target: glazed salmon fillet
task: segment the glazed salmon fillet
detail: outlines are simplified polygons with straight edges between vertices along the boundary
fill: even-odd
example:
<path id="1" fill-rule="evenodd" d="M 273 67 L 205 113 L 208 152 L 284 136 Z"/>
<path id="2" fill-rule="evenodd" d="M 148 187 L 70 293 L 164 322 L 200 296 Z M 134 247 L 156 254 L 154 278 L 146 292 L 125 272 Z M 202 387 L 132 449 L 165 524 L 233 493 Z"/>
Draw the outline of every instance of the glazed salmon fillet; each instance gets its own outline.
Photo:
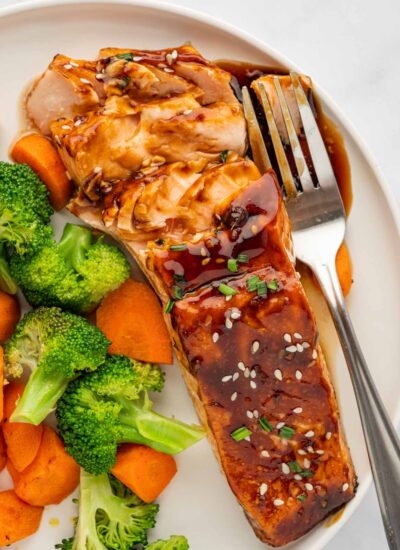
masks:
<path id="1" fill-rule="evenodd" d="M 261 175 L 252 160 L 245 158 L 246 140 L 242 108 L 229 86 L 230 74 L 205 60 L 191 46 L 154 52 L 105 48 L 96 62 L 96 80 L 104 83 L 96 106 L 67 119 L 52 115 L 48 127 L 78 189 L 68 209 L 84 221 L 118 239 L 141 267 L 161 299 L 172 341 L 188 388 L 226 479 L 258 537 L 273 546 L 281 546 L 299 538 L 354 497 L 357 482 L 350 455 L 342 432 L 336 398 L 318 338 L 316 322 L 294 265 L 289 222 L 279 184 L 273 171 Z M 114 167 L 98 147 L 99 139 L 107 152 L 120 143 L 140 144 L 131 157 L 112 156 Z M 129 78 L 123 90 L 103 76 L 114 62 L 114 79 Z M 197 102 L 198 115 L 182 114 L 188 100 Z M 118 115 L 110 111 L 110 101 L 123 111 L 133 106 L 135 113 Z M 113 128 L 111 141 L 104 127 L 109 127 L 111 116 Z M 151 109 L 151 123 L 146 123 L 145 109 Z M 102 118 L 101 125 L 91 124 L 97 116 Z M 208 138 L 204 123 L 213 129 Z M 169 127 L 167 149 L 164 129 Z M 122 130 L 117 122 L 122 117 Z"/>

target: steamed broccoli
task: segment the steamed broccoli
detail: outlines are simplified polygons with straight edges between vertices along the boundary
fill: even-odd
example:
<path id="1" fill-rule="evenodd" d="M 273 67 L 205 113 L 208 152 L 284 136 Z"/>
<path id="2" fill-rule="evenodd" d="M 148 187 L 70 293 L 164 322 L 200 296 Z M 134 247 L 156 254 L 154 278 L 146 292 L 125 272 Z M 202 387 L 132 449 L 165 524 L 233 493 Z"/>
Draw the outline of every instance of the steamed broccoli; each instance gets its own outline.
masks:
<path id="1" fill-rule="evenodd" d="M 167 540 L 158 540 L 153 542 L 146 547 L 146 550 L 189 550 L 189 545 L 187 539 L 183 536 L 179 536 L 173 535 Z"/>
<path id="2" fill-rule="evenodd" d="M 69 381 L 75 377 L 82 371 L 93 371 L 103 363 L 110 343 L 101 331 L 83 318 L 56 308 L 41 308 L 28 312 L 17 326 L 16 330 L 5 347 L 5 358 L 8 374 L 14 377 L 20 377 L 25 366 L 32 371 L 24 391 L 11 417 L 11 422 L 26 422 L 38 425 L 49 414 L 66 388 Z"/>
<path id="3" fill-rule="evenodd" d="M 163 376 L 158 366 L 139 363 L 121 355 L 108 356 L 102 368 L 92 373 L 85 374 L 70 383 L 66 391 L 58 403 L 56 413 L 59 428 L 68 452 L 84 469 L 93 474 L 100 474 L 109 471 L 115 463 L 118 444 L 128 442 L 144 444 L 157 450 L 171 454 L 176 454 L 197 442 L 205 436 L 202 428 L 162 416 L 152 410 L 152 404 L 146 391 L 161 391 L 163 383 Z"/>
<path id="4" fill-rule="evenodd" d="M 34 256 L 27 259 L 14 254 L 10 261 L 11 273 L 22 290 L 29 303 L 34 306 L 44 305 L 49 306 L 54 305 L 77 312 L 87 312 L 93 310 L 105 295 L 119 286 L 129 277 L 130 269 L 129 264 L 123 253 L 117 247 L 103 243 L 101 238 L 94 241 L 93 235 L 90 229 L 82 226 L 67 224 L 60 242 L 51 241 Z"/>
<path id="5" fill-rule="evenodd" d="M 130 550 L 138 544 L 147 545 L 147 530 L 155 526 L 155 518 L 159 508 L 157 504 L 145 504 L 133 493 L 112 476 L 105 474 L 94 476 L 81 470 L 79 517 L 75 534 L 70 546 L 66 545 L 69 541 L 64 542 L 63 550 Z"/>
<path id="6" fill-rule="evenodd" d="M 17 292 L 18 288 L 11 274 L 8 261 L 8 256 L 4 244 L 0 243 L 0 290 L 1 290 L 10 294 L 14 294 Z"/>
<path id="7" fill-rule="evenodd" d="M 48 200 L 48 192 L 46 187 L 37 175 L 26 165 L 0 162 L 0 241 L 6 243 L 8 247 L 15 249 L 19 255 L 35 252 L 41 248 L 45 242 L 51 240 L 53 233 L 52 229 L 48 224 L 53 210 Z"/>

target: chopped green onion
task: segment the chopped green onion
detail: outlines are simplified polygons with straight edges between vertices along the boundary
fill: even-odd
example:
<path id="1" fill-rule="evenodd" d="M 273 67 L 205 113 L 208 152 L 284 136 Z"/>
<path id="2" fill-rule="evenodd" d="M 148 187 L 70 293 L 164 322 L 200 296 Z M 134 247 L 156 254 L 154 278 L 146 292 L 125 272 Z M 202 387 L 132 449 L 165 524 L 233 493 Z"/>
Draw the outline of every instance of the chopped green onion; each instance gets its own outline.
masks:
<path id="1" fill-rule="evenodd" d="M 235 430 L 230 434 L 233 439 L 238 442 L 244 439 L 252 434 L 252 433 L 247 427 L 243 426 L 241 427 L 240 427 Z"/>
<path id="2" fill-rule="evenodd" d="M 160 246 L 164 244 L 165 242 L 165 240 L 161 238 L 159 240 L 158 238 L 155 242 L 155 244 L 160 245 Z"/>
<path id="3" fill-rule="evenodd" d="M 180 287 L 176 285 L 174 285 L 173 288 L 173 295 L 175 300 L 179 300 L 183 298 L 183 289 Z"/>
<path id="4" fill-rule="evenodd" d="M 224 163 L 226 162 L 229 151 L 230 150 L 225 150 L 220 153 L 220 160 L 223 164 Z"/>
<path id="5" fill-rule="evenodd" d="M 305 500 L 306 500 L 307 496 L 306 494 L 302 494 L 298 496 L 297 499 L 298 500 L 302 502 Z"/>
<path id="6" fill-rule="evenodd" d="M 266 297 L 267 295 L 267 286 L 265 282 L 266 281 L 259 281 L 257 284 L 257 292 L 258 296 L 261 296 Z"/>
<path id="7" fill-rule="evenodd" d="M 265 431 L 270 432 L 272 431 L 273 427 L 264 416 L 259 419 L 259 423 L 260 425 Z"/>
<path id="8" fill-rule="evenodd" d="M 187 249 L 187 246 L 184 244 L 177 244 L 175 245 L 170 245 L 170 247 L 169 247 L 171 251 L 182 251 Z"/>
<path id="9" fill-rule="evenodd" d="M 305 470 L 299 473 L 301 476 L 306 478 L 313 477 L 314 475 L 313 471 L 309 470 Z"/>
<path id="10" fill-rule="evenodd" d="M 256 275 L 249 277 L 249 279 L 247 281 L 247 289 L 249 292 L 253 292 L 257 290 L 257 285 L 260 281 L 258 276 Z"/>
<path id="11" fill-rule="evenodd" d="M 273 292 L 275 292 L 279 290 L 279 285 L 277 279 L 274 279 L 267 284 L 268 289 L 272 291 Z"/>
<path id="12" fill-rule="evenodd" d="M 237 290 L 224 283 L 221 283 L 218 288 L 219 292 L 220 292 L 226 296 L 232 296 L 237 294 L 238 292 Z"/>
<path id="13" fill-rule="evenodd" d="M 248 263 L 249 259 L 248 255 L 241 253 L 237 256 L 237 261 L 240 263 Z"/>
<path id="14" fill-rule="evenodd" d="M 288 465 L 291 471 L 295 473 L 300 473 L 302 470 L 301 466 L 299 465 L 297 461 L 291 461 L 293 462 L 288 462 Z"/>
<path id="15" fill-rule="evenodd" d="M 123 59 L 127 61 L 133 61 L 133 54 L 129 52 L 125 52 L 127 53 L 121 53 L 116 55 L 115 57 L 119 59 Z"/>
<path id="16" fill-rule="evenodd" d="M 287 426 L 284 426 L 280 429 L 279 436 L 285 439 L 291 439 L 296 432 L 294 429 Z"/>
<path id="17" fill-rule="evenodd" d="M 164 311 L 166 312 L 164 313 L 171 313 L 172 310 L 175 304 L 174 300 L 173 299 L 169 299 L 167 303 Z"/>
<path id="18" fill-rule="evenodd" d="M 183 274 L 174 274 L 173 277 L 174 281 L 178 283 L 181 282 L 186 282 L 185 275 Z"/>
<path id="19" fill-rule="evenodd" d="M 232 258 L 229 258 L 227 264 L 228 270 L 232 272 L 237 272 L 238 270 L 237 260 Z"/>

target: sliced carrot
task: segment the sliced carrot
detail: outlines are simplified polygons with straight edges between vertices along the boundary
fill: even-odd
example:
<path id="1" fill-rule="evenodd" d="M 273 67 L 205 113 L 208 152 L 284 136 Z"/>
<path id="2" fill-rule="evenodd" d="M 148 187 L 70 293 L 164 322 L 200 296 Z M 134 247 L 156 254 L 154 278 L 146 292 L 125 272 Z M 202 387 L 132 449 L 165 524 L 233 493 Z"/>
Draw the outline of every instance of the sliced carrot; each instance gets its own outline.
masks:
<path id="1" fill-rule="evenodd" d="M 172 351 L 169 337 L 162 313 L 162 309 L 154 292 L 145 284 L 129 278 L 117 289 L 106 296 L 97 310 L 96 315 L 96 324 L 112 342 L 109 349 L 110 353 L 124 354 L 132 358 L 143 361 L 167 364 L 172 363 Z"/>
<path id="2" fill-rule="evenodd" d="M 6 465 L 7 461 L 7 457 L 6 446 L 3 434 L 1 430 L 0 431 L 0 472 L 3 470 Z"/>
<path id="3" fill-rule="evenodd" d="M 2 346 L 0 346 L 0 422 L 2 421 L 4 413 L 4 352 Z"/>
<path id="4" fill-rule="evenodd" d="M 16 542 L 29 536 L 36 532 L 39 528 L 43 512 L 43 508 L 29 505 L 20 499 L 13 490 L 0 492 L 0 547 L 4 547 Z"/>
<path id="5" fill-rule="evenodd" d="M 344 296 L 346 296 L 349 292 L 353 282 L 352 275 L 352 267 L 350 255 L 347 246 L 343 242 L 338 251 L 336 258 L 336 268 L 339 279 Z"/>
<path id="6" fill-rule="evenodd" d="M 112 474 L 131 490 L 145 502 L 151 502 L 156 499 L 170 482 L 176 473 L 177 469 L 175 461 L 173 457 L 145 446 L 132 444 L 123 444 L 118 450 L 116 464 L 111 470 Z"/>
<path id="7" fill-rule="evenodd" d="M 19 139 L 13 146 L 11 150 L 11 156 L 16 162 L 28 164 L 39 176 L 48 188 L 50 195 L 50 201 L 55 210 L 60 210 L 65 207 L 69 200 L 73 190 L 72 185 L 67 177 L 65 169 L 60 157 L 50 141 L 46 138 L 38 134 L 29 134 Z"/>
<path id="8" fill-rule="evenodd" d="M 22 471 L 18 472 L 13 468 L 9 468 L 10 473 L 13 478 L 16 494 L 27 503 L 37 506 L 43 506 L 59 503 L 75 490 L 79 483 L 79 479 L 80 471 L 79 467 L 72 457 L 68 455 L 61 440 L 55 432 L 49 427 L 44 425 L 43 438 L 38 452 L 32 463 Z"/>
<path id="9" fill-rule="evenodd" d="M 16 404 L 23 392 L 25 386 L 19 381 L 13 381 L 4 388 L 4 416 L 2 428 L 7 448 L 7 454 L 14 466 L 18 471 L 22 471 L 33 461 L 37 454 L 42 440 L 43 425 L 36 426 L 24 423 L 13 423 L 8 421 L 15 408 Z"/>
<path id="10" fill-rule="evenodd" d="M 14 331 L 17 324 L 20 318 L 20 307 L 17 298 L 13 295 L 8 294 L 0 290 L 0 342 L 3 342 L 9 339 L 9 338 Z"/>

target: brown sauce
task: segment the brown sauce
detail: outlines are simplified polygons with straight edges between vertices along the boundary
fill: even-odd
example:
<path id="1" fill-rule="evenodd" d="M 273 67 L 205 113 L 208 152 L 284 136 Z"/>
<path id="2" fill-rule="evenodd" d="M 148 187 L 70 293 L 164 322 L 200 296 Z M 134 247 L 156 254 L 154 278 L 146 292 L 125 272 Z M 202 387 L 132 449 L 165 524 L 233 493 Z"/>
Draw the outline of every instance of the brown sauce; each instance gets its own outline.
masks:
<path id="1" fill-rule="evenodd" d="M 335 175 L 337 179 L 347 215 L 351 210 L 352 199 L 351 174 L 350 165 L 343 138 L 335 124 L 328 116 L 324 114 L 318 98 L 313 94 L 309 99 L 314 111 L 318 125 L 326 145 Z M 215 63 L 223 69 L 228 71 L 233 75 L 234 79 L 232 84 L 236 94 L 240 96 L 242 86 L 250 87 L 251 83 L 258 78 L 267 74 L 275 74 L 279 75 L 288 74 L 288 71 L 282 68 L 259 65 L 244 62 L 221 60 Z M 273 163 L 274 155 L 270 154 Z"/>

